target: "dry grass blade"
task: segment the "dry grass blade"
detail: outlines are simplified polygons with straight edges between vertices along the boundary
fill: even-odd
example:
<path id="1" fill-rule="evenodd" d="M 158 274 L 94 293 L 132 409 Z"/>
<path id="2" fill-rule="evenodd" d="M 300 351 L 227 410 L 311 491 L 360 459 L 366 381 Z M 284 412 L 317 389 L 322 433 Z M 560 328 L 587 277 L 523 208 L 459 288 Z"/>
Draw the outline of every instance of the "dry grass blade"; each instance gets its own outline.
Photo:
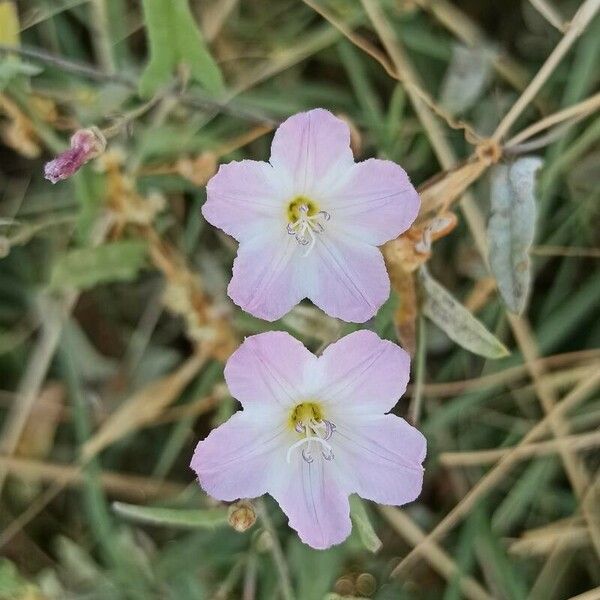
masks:
<path id="1" fill-rule="evenodd" d="M 379 510 L 394 529 L 398 533 L 409 543 L 414 546 L 422 543 L 424 556 L 435 570 L 449 581 L 458 578 L 458 584 L 465 598 L 472 600 L 490 600 L 494 598 L 472 577 L 462 574 L 460 569 L 448 554 L 433 541 L 426 541 L 426 536 L 418 526 L 400 509 L 387 506 L 380 506 Z"/>
<path id="2" fill-rule="evenodd" d="M 105 490 L 119 498 L 140 502 L 145 502 L 151 499 L 172 498 L 183 492 L 186 486 L 183 485 L 131 474 L 103 471 L 99 476 L 100 483 Z M 78 487 L 84 483 L 84 476 L 80 467 L 60 464 L 17 457 L 4 456 L 0 455 L 0 465 L 9 472 L 17 475 L 22 480 L 49 482 L 65 487 Z"/>
<path id="3" fill-rule="evenodd" d="M 550 427 L 554 436 L 559 443 L 559 450 L 566 473 L 577 498 L 580 502 L 580 507 L 586 519 L 598 555 L 600 558 L 600 522 L 596 521 L 588 509 L 582 501 L 586 491 L 590 489 L 591 478 L 584 463 L 575 455 L 564 441 L 569 432 L 568 424 L 561 415 L 554 412 L 556 397 L 553 390 L 548 384 L 543 363 L 539 363 L 536 344 L 528 323 L 524 318 L 509 315 L 509 321 L 517 341 L 523 352 L 526 363 L 545 414 L 550 420 Z"/>
<path id="4" fill-rule="evenodd" d="M 565 540 L 570 548 L 575 549 L 591 545 L 591 541 L 588 528 L 582 524 L 581 519 L 575 518 L 570 519 L 525 532 L 520 539 L 511 542 L 508 548 L 510 553 L 525 557 L 535 555 L 546 555 L 554 551 L 554 549 L 561 540 Z"/>
<path id="5" fill-rule="evenodd" d="M 527 366 L 519 365 L 498 372 L 467 380 L 438 383 L 429 383 L 424 385 L 423 392 L 426 396 L 439 398 L 450 397 L 467 392 L 502 385 L 506 385 L 523 377 L 527 372 Z M 580 362 L 584 364 L 600 357 L 600 350 L 587 350 L 556 355 L 537 359 L 546 364 L 547 369 Z"/>
<path id="6" fill-rule="evenodd" d="M 563 20 L 559 12 L 551 3 L 546 0 L 529 0 L 530 2 L 543 17 L 554 27 L 558 30 L 564 33 L 567 29 L 567 25 Z"/>
<path id="7" fill-rule="evenodd" d="M 167 376 L 151 383 L 124 402 L 122 406 L 111 415 L 97 433 L 91 437 L 81 450 L 81 458 L 85 463 L 103 449 L 123 437 L 152 422 L 161 414 L 163 410 L 176 400 L 183 390 L 196 375 L 206 361 L 209 353 L 206 349 L 195 353 L 174 372 Z"/>
<path id="8" fill-rule="evenodd" d="M 507 141 L 506 146 L 507 149 L 517 145 L 537 134 L 555 125 L 571 119 L 589 115 L 600 109 L 600 92 L 594 95 L 578 103 L 556 112 L 527 127 Z"/>
<path id="9" fill-rule="evenodd" d="M 517 447 L 501 459 L 491 470 L 486 473 L 464 497 L 438 524 L 401 562 L 392 572 L 392 576 L 399 576 L 412 566 L 415 560 L 423 551 L 424 544 L 433 540 L 438 540 L 451 530 L 467 515 L 480 499 L 488 493 L 506 477 L 512 468 L 518 461 L 516 454 L 517 448 L 537 440 L 549 430 L 551 419 L 567 414 L 586 398 L 600 383 L 600 371 L 578 385 L 553 408 L 551 415 L 547 415 L 534 426 L 523 438 Z"/>
<path id="10" fill-rule="evenodd" d="M 570 451 L 587 450 L 600 446 L 600 432 L 568 436 L 555 440 L 520 446 L 487 450 L 468 452 L 445 452 L 440 454 L 439 459 L 444 466 L 449 467 L 479 466 L 496 463 L 508 454 L 513 453 L 515 461 L 557 453 L 561 451 L 564 444 Z"/>
<path id="11" fill-rule="evenodd" d="M 520 97 L 501 121 L 492 136 L 497 141 L 503 138 L 524 110 L 534 98 L 576 40 L 586 29 L 600 8 L 600 0 L 586 0 L 577 11 L 572 20 L 567 31 Z"/>

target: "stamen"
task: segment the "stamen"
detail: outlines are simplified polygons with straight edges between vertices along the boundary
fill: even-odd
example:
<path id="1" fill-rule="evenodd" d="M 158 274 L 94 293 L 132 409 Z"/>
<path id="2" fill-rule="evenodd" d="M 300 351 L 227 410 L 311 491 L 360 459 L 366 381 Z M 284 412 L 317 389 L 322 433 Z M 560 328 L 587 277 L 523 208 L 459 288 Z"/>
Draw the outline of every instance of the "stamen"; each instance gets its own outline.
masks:
<path id="1" fill-rule="evenodd" d="M 306 447 L 301 450 L 302 457 L 305 461 L 306 462 L 310 464 L 315 460 L 312 456 L 308 447 Z"/>
<path id="2" fill-rule="evenodd" d="M 303 460 L 309 464 L 313 462 L 314 458 L 311 451 L 311 442 L 315 442 L 321 445 L 321 454 L 325 460 L 331 461 L 334 457 L 333 449 L 328 442 L 332 435 L 335 429 L 335 425 L 330 421 L 323 419 L 318 420 L 311 417 L 308 421 L 299 420 L 294 426 L 295 431 L 300 434 L 304 434 L 304 437 L 292 444 L 288 449 L 286 457 L 286 461 L 290 464 L 292 452 L 297 448 L 305 445 L 301 452 Z"/>
<path id="3" fill-rule="evenodd" d="M 313 215 L 309 215 L 309 206 L 303 203 L 298 209 L 299 217 L 294 221 L 287 224 L 287 233 L 294 236 L 298 244 L 302 246 L 307 246 L 304 256 L 308 255 L 316 243 L 316 234 L 324 233 L 325 229 L 323 222 L 330 221 L 330 214 L 325 211 L 320 211 Z"/>
<path id="4" fill-rule="evenodd" d="M 315 442 L 320 443 L 324 447 L 328 455 L 332 458 L 327 458 L 327 460 L 331 460 L 333 457 L 333 450 L 331 446 L 323 439 L 317 436 L 307 436 L 291 445 L 288 449 L 286 457 L 286 460 L 289 464 L 291 461 L 291 454 L 293 450 L 302 445 L 309 442 Z M 307 460 L 304 450 L 307 450 L 308 457 L 312 459 L 309 448 L 304 448 L 302 454 L 303 458 L 308 462 L 312 462 L 312 460 Z M 325 458 L 325 454 L 323 451 L 323 455 Z"/>

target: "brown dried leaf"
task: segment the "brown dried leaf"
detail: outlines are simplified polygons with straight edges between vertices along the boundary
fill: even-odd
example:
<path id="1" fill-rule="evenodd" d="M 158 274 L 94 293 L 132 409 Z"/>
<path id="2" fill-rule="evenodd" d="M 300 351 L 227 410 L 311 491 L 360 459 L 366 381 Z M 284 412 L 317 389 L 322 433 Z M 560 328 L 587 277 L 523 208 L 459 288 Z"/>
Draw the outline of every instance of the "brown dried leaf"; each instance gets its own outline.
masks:
<path id="1" fill-rule="evenodd" d="M 83 447 L 81 458 L 87 461 L 103 449 L 127 435 L 153 422 L 163 411 L 167 407 L 175 401 L 205 363 L 208 355 L 207 351 L 199 351 L 193 355 L 174 372 L 167 376 L 152 382 L 129 398 L 109 417 L 101 428 Z"/>
<path id="2" fill-rule="evenodd" d="M 428 215 L 433 212 L 445 212 L 455 200 L 459 198 L 472 183 L 476 181 L 489 166 L 489 162 L 485 160 L 473 159 L 449 171 L 445 171 L 435 176 L 420 186 L 418 190 L 421 198 L 421 207 L 419 221 L 427 219 Z"/>
<path id="3" fill-rule="evenodd" d="M 34 126 L 32 122 L 21 110 L 16 103 L 11 100 L 4 94 L 0 94 L 0 113 L 4 113 L 7 116 L 8 120 L 0 126 L 0 136 L 5 144 L 27 158 L 37 158 L 41 153 L 41 146 Z"/>
<path id="4" fill-rule="evenodd" d="M 16 451 L 19 456 L 39 459 L 47 457 L 52 449 L 56 432 L 64 406 L 65 392 L 64 385 L 58 382 L 51 382 L 46 385 L 37 398 L 31 411 L 26 425 L 21 435 Z"/>
<path id="5" fill-rule="evenodd" d="M 205 186 L 211 177 L 216 173 L 217 167 L 217 156 L 212 152 L 205 152 L 194 158 L 182 158 L 178 160 L 175 166 L 176 172 L 181 176 L 199 187 Z"/>
<path id="6" fill-rule="evenodd" d="M 416 350 L 416 326 L 418 310 L 416 290 L 414 279 L 414 274 L 397 269 L 391 277 L 391 283 L 394 290 L 399 295 L 399 305 L 394 314 L 393 319 L 397 334 L 398 339 L 401 345 L 413 356 Z"/>
<path id="7" fill-rule="evenodd" d="M 385 244 L 382 249 L 389 271 L 400 269 L 405 272 L 413 272 L 426 262 L 431 257 L 431 244 L 449 234 L 456 226 L 458 221 L 455 214 L 448 211 L 437 215 L 419 224 L 415 225 L 398 238 Z"/>

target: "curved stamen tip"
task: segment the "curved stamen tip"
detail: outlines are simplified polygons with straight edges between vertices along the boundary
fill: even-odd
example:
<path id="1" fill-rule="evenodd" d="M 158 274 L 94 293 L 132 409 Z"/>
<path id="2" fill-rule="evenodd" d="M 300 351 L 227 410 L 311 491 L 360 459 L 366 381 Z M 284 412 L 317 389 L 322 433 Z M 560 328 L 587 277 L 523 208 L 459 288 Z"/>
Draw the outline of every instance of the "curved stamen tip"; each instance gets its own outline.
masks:
<path id="1" fill-rule="evenodd" d="M 303 446 L 301 453 L 302 459 L 310 465 L 314 460 L 311 450 L 311 443 L 314 442 L 321 445 L 321 453 L 324 459 L 328 461 L 332 460 L 334 457 L 333 447 L 326 441 L 330 439 L 335 429 L 335 425 L 331 422 L 326 420 L 317 420 L 313 418 L 307 422 L 303 421 L 298 421 L 294 426 L 294 430 L 298 433 L 306 436 L 297 441 L 288 448 L 286 459 L 287 463 L 291 463 L 291 456 L 293 451 L 298 447 Z"/>
<path id="2" fill-rule="evenodd" d="M 315 460 L 314 459 L 308 448 L 303 448 L 301 453 L 303 460 L 309 464 L 313 462 Z"/>
<path id="3" fill-rule="evenodd" d="M 322 455 L 325 460 L 329 461 L 333 460 L 334 456 L 334 453 L 332 449 L 330 448 L 329 447 L 328 451 L 322 451 Z"/>

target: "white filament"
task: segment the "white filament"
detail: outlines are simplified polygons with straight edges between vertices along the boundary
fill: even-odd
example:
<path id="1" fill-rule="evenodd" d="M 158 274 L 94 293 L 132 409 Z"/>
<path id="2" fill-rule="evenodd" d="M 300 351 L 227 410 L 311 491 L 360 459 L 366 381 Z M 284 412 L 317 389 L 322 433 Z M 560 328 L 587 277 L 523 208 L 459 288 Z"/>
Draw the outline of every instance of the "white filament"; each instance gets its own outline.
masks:
<path id="1" fill-rule="evenodd" d="M 316 234 L 322 233 L 325 230 L 324 223 L 330 220 L 330 214 L 325 211 L 320 211 L 314 215 L 309 215 L 309 208 L 306 204 L 302 204 L 299 208 L 299 218 L 295 221 L 288 224 L 287 228 L 288 234 L 294 236 L 299 245 L 307 247 L 303 256 L 307 256 L 315 245 L 316 239 Z"/>

